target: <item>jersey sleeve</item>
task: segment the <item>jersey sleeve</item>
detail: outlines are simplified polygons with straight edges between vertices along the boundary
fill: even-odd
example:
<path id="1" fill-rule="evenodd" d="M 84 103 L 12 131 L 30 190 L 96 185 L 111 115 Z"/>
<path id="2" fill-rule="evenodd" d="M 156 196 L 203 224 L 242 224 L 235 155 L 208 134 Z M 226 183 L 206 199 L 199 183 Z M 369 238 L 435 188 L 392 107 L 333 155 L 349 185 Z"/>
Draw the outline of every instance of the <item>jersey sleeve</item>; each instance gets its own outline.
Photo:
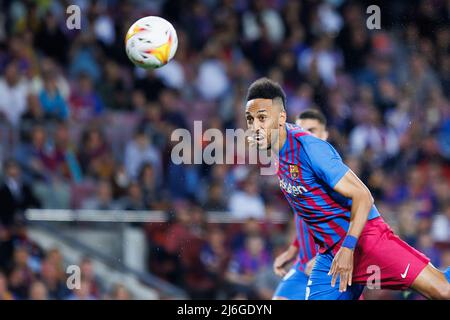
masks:
<path id="1" fill-rule="evenodd" d="M 347 165 L 344 164 L 340 156 L 333 146 L 329 143 L 320 139 L 312 137 L 308 137 L 308 139 L 302 144 L 305 152 L 309 160 L 311 168 L 315 174 L 329 186 L 333 188 L 346 173 L 349 169 Z"/>

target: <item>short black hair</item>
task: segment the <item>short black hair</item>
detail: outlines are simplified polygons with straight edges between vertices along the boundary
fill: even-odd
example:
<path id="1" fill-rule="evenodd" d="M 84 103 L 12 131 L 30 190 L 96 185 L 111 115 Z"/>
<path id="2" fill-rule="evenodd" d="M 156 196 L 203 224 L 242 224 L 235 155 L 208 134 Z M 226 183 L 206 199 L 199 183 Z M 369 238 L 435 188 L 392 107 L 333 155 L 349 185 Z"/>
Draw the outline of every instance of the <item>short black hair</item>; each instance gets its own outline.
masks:
<path id="1" fill-rule="evenodd" d="M 302 120 L 303 119 L 311 119 L 319 121 L 319 123 L 323 124 L 325 126 L 327 125 L 327 121 L 326 118 L 322 112 L 316 109 L 308 109 L 304 111 L 298 116 L 298 119 Z"/>
<path id="2" fill-rule="evenodd" d="M 273 81 L 268 78 L 264 77 L 257 80 L 252 83 L 249 88 L 247 92 L 247 101 L 260 98 L 263 99 L 272 99 L 281 98 L 283 105 L 283 109 L 287 108 L 286 107 L 286 97 L 285 93 L 282 88 L 277 82 Z"/>

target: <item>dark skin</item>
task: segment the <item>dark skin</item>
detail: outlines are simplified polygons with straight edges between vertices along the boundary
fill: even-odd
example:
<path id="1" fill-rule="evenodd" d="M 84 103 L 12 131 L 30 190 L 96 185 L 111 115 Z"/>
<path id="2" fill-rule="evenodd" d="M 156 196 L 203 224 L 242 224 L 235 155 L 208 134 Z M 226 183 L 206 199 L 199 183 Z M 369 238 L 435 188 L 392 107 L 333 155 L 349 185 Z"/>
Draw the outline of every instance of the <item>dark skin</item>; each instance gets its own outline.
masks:
<path id="1" fill-rule="evenodd" d="M 255 136 L 255 142 L 259 149 L 269 149 L 273 151 L 277 154 L 286 141 L 286 113 L 282 104 L 281 99 L 254 99 L 247 102 L 246 111 L 247 126 Z M 350 170 L 349 170 L 334 187 L 334 190 L 346 197 L 352 199 L 350 222 L 349 228 L 347 234 L 359 238 L 367 221 L 369 213 L 373 204 L 373 199 L 371 193 L 361 180 Z M 438 270 L 429 264 L 422 270 L 410 287 L 428 298 L 435 299 L 450 299 L 450 285 L 443 273 Z M 332 277 L 331 284 L 334 288 L 338 276 L 340 279 L 340 292 L 345 292 L 352 283 L 352 279 L 354 256 L 353 250 L 345 247 L 341 247 L 336 254 L 333 260 L 329 273 Z"/>
<path id="2" fill-rule="evenodd" d="M 248 129 L 256 135 L 256 143 L 258 148 L 262 150 L 272 149 L 279 150 L 286 139 L 286 129 L 282 130 L 286 121 L 286 113 L 278 100 L 266 99 L 255 99 L 247 102 L 246 113 L 246 117 Z M 273 138 L 272 144 L 270 143 Z"/>

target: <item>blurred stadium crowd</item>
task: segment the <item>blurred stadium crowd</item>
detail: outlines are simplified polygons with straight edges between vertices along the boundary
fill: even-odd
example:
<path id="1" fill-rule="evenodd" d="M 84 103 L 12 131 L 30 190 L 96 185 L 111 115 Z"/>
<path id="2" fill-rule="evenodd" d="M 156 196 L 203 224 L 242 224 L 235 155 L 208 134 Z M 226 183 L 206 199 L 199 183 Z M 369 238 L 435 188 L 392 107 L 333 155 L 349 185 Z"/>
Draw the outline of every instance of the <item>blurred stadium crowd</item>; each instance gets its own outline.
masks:
<path id="1" fill-rule="evenodd" d="M 149 271 L 185 289 L 192 298 L 270 298 L 278 280 L 272 272 L 273 257 L 287 246 L 293 236 L 290 225 L 271 224 L 269 217 L 279 214 L 288 218 L 292 215 L 279 190 L 276 177 L 260 177 L 255 167 L 239 165 L 175 165 L 170 161 L 171 133 L 176 128 L 192 129 L 194 119 L 203 121 L 203 128 L 245 128 L 243 109 L 246 90 L 251 81 L 266 75 L 282 84 L 288 96 L 288 116 L 291 122 L 302 111 L 309 108 L 319 108 L 327 117 L 331 141 L 341 153 L 348 164 L 368 186 L 382 215 L 402 238 L 429 256 L 436 267 L 450 266 L 450 1 L 403 0 L 381 3 L 381 31 L 366 28 L 366 6 L 379 2 L 333 0 L 325 1 L 297 0 L 93 1 L 3 1 L 0 13 L 0 152 L 2 182 L 0 190 L 0 299 L 130 298 L 125 288 L 119 286 L 106 295 L 89 270 L 84 273 L 89 284 L 74 293 L 64 290 L 65 275 L 59 250 L 44 252 L 28 240 L 22 213 L 27 208 L 79 208 L 90 209 L 165 210 L 172 214 L 168 224 L 141 225 L 147 232 L 150 246 Z M 124 35 L 134 20 L 147 15 L 160 15 L 173 23 L 180 39 L 175 61 L 156 71 L 138 70 L 131 65 L 124 52 Z M 81 7 L 81 30 L 67 30 L 65 9 L 72 3 Z M 220 211 L 242 220 L 242 224 L 212 224 L 207 222 L 206 211 Z M 405 296 L 394 292 L 378 290 L 367 293 L 366 298 L 397 299 Z M 79 264 L 90 270 L 87 257 Z"/>

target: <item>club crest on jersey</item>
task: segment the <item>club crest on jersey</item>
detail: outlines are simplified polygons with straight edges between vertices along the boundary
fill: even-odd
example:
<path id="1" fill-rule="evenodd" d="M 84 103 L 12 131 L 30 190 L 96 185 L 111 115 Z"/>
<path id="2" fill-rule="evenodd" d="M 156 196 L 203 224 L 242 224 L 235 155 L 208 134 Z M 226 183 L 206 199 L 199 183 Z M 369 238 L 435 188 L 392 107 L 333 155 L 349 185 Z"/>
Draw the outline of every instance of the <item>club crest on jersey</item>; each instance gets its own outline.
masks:
<path id="1" fill-rule="evenodd" d="M 298 166 L 294 165 L 289 165 L 289 169 L 290 175 L 292 179 L 297 179 L 299 176 L 299 170 Z"/>

